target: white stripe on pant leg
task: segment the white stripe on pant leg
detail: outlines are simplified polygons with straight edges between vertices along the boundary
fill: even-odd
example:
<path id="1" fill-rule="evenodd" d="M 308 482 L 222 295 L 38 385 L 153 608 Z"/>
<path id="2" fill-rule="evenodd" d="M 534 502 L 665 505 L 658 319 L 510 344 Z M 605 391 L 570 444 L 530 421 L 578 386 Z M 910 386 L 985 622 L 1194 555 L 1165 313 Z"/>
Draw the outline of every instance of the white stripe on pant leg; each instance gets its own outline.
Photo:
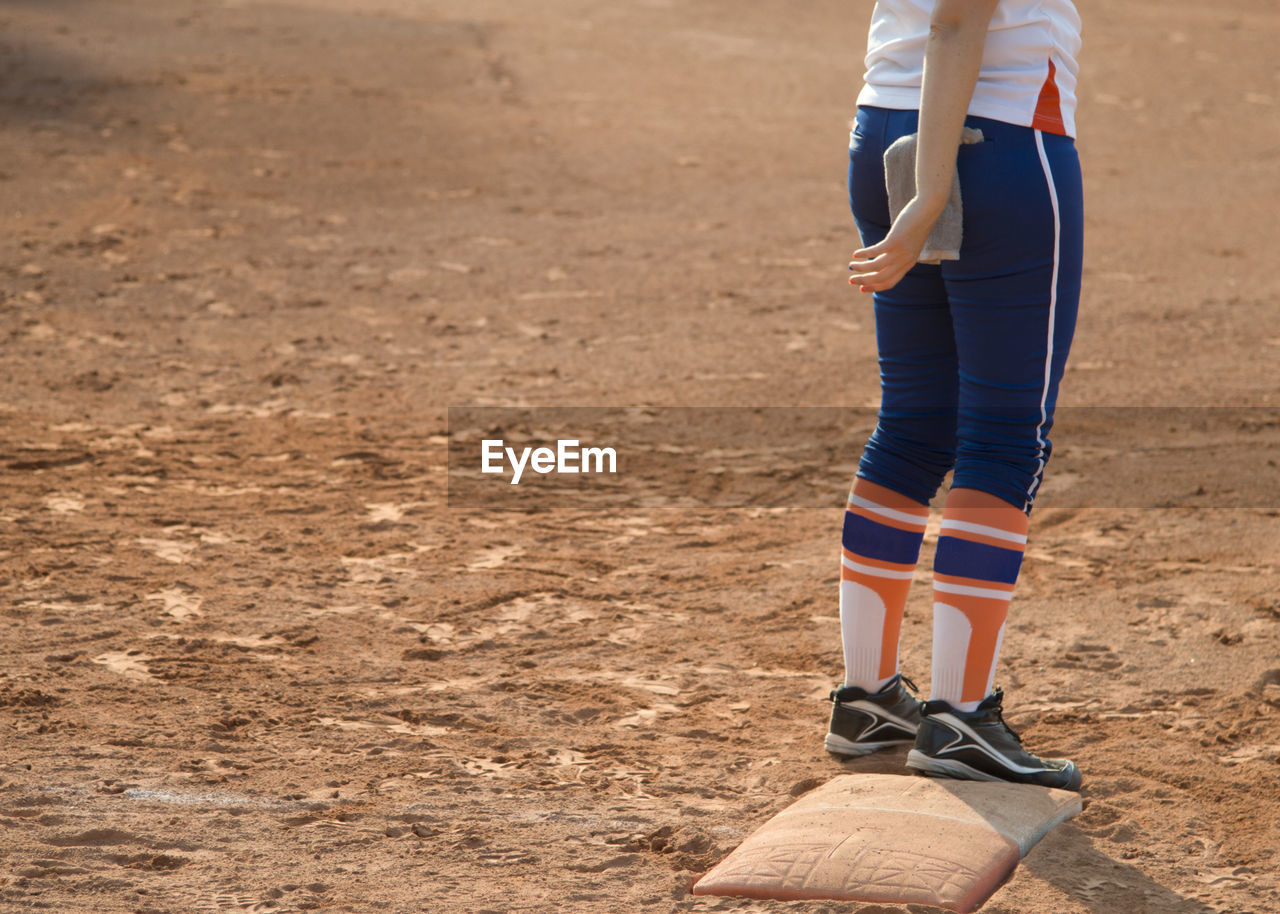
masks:
<path id="1" fill-rule="evenodd" d="M 1037 148 L 1048 188 L 1052 207 L 1054 224 L 1053 263 L 1047 336 L 1047 349 L 1044 371 L 1044 379 L 1040 404 L 1040 421 L 1036 429 L 1036 437 L 1039 450 L 1037 455 L 1038 467 L 1028 488 L 1026 508 L 1030 507 L 1045 467 L 1045 452 L 1047 445 L 1042 433 L 1047 417 L 1047 397 L 1050 389 L 1052 364 L 1054 352 L 1054 334 L 1056 315 L 1056 305 L 1060 255 L 1060 226 L 1059 205 L 1056 188 L 1044 145 L 1042 130 L 1034 130 Z"/>

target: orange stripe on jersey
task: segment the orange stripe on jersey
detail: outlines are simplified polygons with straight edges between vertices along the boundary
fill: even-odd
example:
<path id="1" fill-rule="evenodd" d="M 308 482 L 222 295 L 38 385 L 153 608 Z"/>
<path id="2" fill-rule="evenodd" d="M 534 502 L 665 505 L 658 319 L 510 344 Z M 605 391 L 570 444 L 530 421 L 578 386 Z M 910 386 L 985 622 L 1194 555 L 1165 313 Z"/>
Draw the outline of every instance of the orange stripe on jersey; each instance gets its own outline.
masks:
<path id="1" fill-rule="evenodd" d="M 1062 135 L 1067 133 L 1061 110 L 1060 94 L 1055 79 L 1056 69 L 1051 59 L 1048 62 L 1048 74 L 1041 88 L 1031 127 L 1045 132 Z"/>

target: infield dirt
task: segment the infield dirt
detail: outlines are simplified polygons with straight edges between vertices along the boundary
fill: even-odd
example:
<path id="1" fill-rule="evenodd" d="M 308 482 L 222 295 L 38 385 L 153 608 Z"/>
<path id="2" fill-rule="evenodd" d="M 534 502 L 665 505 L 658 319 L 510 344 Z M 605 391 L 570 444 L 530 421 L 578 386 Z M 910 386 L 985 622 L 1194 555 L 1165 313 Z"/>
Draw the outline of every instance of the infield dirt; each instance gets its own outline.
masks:
<path id="1" fill-rule="evenodd" d="M 868 2 L 361 0 L 13 2 L 0 4 L 0 339 L 0 722 L 0 909 L 67 912 L 320 911 L 848 911 L 847 906 L 694 899 L 688 884 L 792 798 L 840 773 L 901 771 L 902 752 L 842 763 L 822 752 L 827 692 L 840 673 L 836 588 L 841 508 L 857 452 L 830 466 L 761 461 L 762 491 L 795 473 L 829 478 L 830 506 L 559 508 L 529 512 L 446 505 L 446 405 L 860 406 L 875 404 L 877 381 L 870 304 L 843 282 L 855 238 L 843 188 L 847 123 L 859 82 Z M 1079 118 L 1087 200 L 1085 294 L 1062 406 L 1250 406 L 1259 438 L 1234 452 L 1240 486 L 1218 488 L 1219 451 L 1177 429 L 1154 431 L 1142 446 L 1203 472 L 1205 491 L 1172 491 L 1159 473 L 1127 505 L 1037 509 L 1001 664 L 1011 721 L 1038 752 L 1073 755 L 1086 774 L 1085 812 L 1043 840 L 983 911 L 1016 914 L 1261 912 L 1280 909 L 1280 504 L 1220 507 L 1275 476 L 1280 306 L 1275 250 L 1280 194 L 1280 12 L 1265 0 L 1081 3 L 1086 28 Z M 930 607 L 924 583 L 913 589 L 903 640 L 904 669 L 927 689 Z M 1059 438 L 1063 459 L 1102 459 Z"/>

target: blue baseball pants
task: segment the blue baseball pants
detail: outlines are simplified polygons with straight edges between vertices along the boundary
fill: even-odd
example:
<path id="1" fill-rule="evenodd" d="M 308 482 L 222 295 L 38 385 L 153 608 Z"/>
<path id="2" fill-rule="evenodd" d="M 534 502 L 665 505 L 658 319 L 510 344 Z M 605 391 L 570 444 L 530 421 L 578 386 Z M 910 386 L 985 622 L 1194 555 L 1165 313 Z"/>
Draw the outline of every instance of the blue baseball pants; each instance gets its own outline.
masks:
<path id="1" fill-rule="evenodd" d="M 984 142 L 959 147 L 957 165 L 962 197 L 963 237 L 959 260 L 916 265 L 893 289 L 873 295 L 882 397 L 877 426 L 864 451 L 857 475 L 926 504 L 934 497 L 947 471 L 954 470 L 952 485 L 987 492 L 1030 512 L 1051 451 L 1050 434 L 1059 386 L 1072 339 L 1079 302 L 1083 239 L 1083 204 L 1079 161 L 1072 138 L 984 118 L 968 117 L 965 125 L 983 130 Z M 917 131 L 917 111 L 860 107 L 851 136 L 849 176 L 850 205 L 865 247 L 883 239 L 890 224 L 883 169 L 883 152 L 897 138 Z"/>

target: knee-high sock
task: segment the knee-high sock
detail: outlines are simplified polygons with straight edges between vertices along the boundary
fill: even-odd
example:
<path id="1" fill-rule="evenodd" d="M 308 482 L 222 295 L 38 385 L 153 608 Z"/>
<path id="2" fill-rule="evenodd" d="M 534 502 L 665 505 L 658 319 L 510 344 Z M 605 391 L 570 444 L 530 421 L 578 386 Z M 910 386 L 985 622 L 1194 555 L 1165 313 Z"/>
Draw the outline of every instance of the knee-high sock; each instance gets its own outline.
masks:
<path id="1" fill-rule="evenodd" d="M 931 698 L 944 700 L 961 710 L 974 710 L 991 691 L 1009 605 L 1020 568 L 1027 537 L 1028 517 L 1021 508 L 976 489 L 952 489 L 945 504 L 934 564 L 934 615 Z"/>
<path id="2" fill-rule="evenodd" d="M 880 485 L 857 478 L 849 497 L 843 528 L 842 568 L 840 590 L 840 615 L 845 664 L 845 683 L 878 692 L 897 671 L 899 634 L 909 586 L 912 579 L 928 517 L 928 506 Z"/>

